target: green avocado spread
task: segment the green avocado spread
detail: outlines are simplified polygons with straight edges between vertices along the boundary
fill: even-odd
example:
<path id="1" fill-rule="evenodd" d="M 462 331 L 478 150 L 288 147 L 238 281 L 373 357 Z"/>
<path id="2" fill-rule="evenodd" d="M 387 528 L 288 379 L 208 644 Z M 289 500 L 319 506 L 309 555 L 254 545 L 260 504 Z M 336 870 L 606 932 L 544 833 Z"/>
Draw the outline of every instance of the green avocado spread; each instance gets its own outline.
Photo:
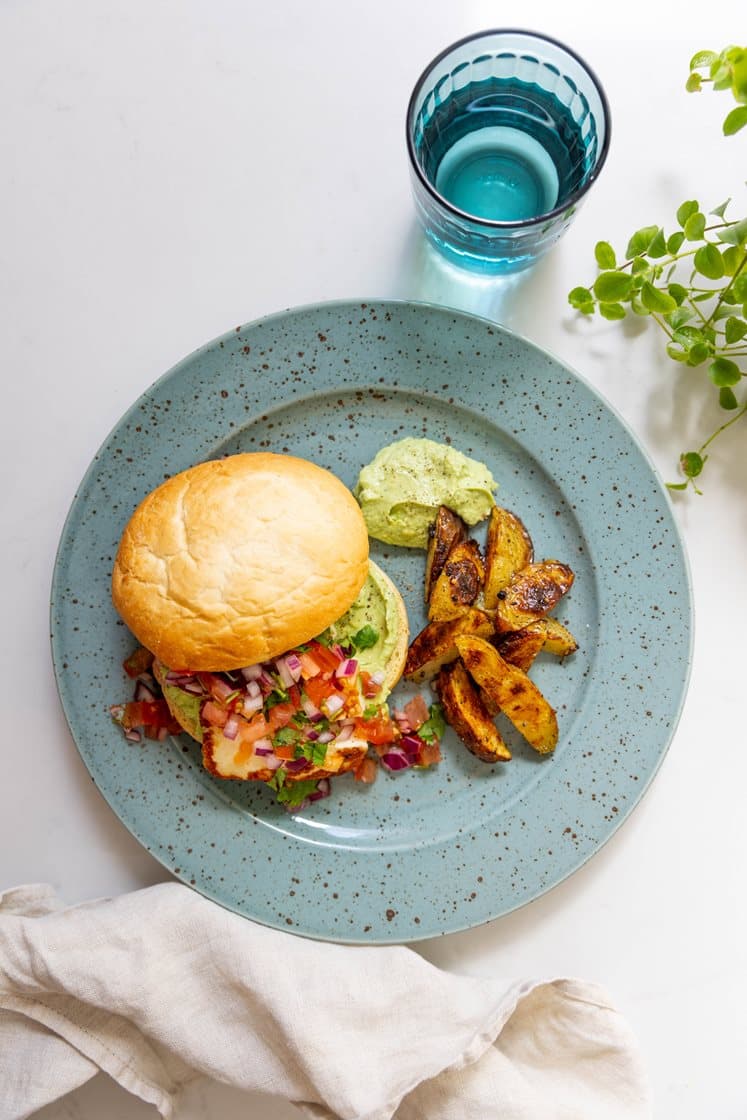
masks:
<path id="1" fill-rule="evenodd" d="M 487 467 L 449 446 L 428 439 L 408 437 L 390 444 L 379 451 L 371 462 L 361 470 L 354 493 L 361 507 L 370 536 L 386 543 L 413 548 L 427 548 L 429 527 L 434 522 L 439 505 L 444 505 L 456 513 L 471 527 L 486 518 L 495 503 L 493 493 L 498 486 Z"/>
<path id="2" fill-rule="evenodd" d="M 359 668 L 370 673 L 385 671 L 397 646 L 402 624 L 397 598 L 392 592 L 390 582 L 378 566 L 369 560 L 369 574 L 357 598 L 350 608 L 321 635 L 322 640 L 336 642 L 342 645 L 352 647 L 352 655 L 358 662 Z M 383 702 L 389 690 L 385 687 L 376 697 L 377 704 Z"/>

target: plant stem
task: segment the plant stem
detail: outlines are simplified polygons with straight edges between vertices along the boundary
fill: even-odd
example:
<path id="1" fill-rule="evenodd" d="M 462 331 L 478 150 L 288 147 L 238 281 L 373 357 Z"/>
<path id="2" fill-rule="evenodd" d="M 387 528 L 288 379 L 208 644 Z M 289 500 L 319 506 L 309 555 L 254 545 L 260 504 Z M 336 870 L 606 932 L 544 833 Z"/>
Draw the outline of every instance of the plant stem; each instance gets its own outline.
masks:
<path id="1" fill-rule="evenodd" d="M 699 450 L 700 454 L 721 434 L 726 430 L 742 416 L 747 412 L 747 403 L 746 401 L 736 413 L 727 421 L 717 429 L 712 434 L 702 445 Z"/>

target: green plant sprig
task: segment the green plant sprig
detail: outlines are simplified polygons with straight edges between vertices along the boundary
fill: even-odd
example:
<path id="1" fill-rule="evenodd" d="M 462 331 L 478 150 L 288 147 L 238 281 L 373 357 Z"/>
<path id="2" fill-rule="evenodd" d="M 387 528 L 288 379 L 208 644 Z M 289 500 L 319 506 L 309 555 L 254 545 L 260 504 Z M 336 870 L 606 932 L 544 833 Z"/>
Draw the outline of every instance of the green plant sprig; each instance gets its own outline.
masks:
<path id="1" fill-rule="evenodd" d="M 683 201 L 676 214 L 678 228 L 668 235 L 660 225 L 644 226 L 631 235 L 622 262 L 609 242 L 598 241 L 594 250 L 599 273 L 591 288 L 577 286 L 567 296 L 572 307 L 586 316 L 597 312 L 611 322 L 625 318 L 628 313 L 651 318 L 666 335 L 666 351 L 670 359 L 690 367 L 707 366 L 708 375 L 717 391 L 720 408 L 734 414 L 711 434 L 697 450 L 681 453 L 678 465 L 686 481 L 668 484 L 671 489 L 700 491 L 695 481 L 704 469 L 711 443 L 747 412 L 747 401 L 740 404 L 734 389 L 747 377 L 747 218 L 736 220 L 725 217 L 730 198 L 706 215 L 696 200 Z M 720 53 L 700 51 L 691 61 L 687 89 L 700 90 L 704 81 L 712 81 L 714 89 L 730 89 L 738 101 L 747 102 L 747 48 L 728 47 Z M 731 135 L 747 124 L 747 104 L 728 114 L 723 127 L 726 135 Z M 704 67 L 709 72 L 706 79 L 699 73 Z"/>

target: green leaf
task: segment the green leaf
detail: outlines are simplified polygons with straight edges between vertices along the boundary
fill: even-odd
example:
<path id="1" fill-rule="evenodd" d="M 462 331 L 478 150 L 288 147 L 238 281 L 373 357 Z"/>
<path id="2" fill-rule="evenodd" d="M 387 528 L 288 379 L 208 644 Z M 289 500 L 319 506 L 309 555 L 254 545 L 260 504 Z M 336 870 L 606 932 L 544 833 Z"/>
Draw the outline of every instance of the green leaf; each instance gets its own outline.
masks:
<path id="1" fill-rule="evenodd" d="M 284 804 L 291 808 L 295 808 L 302 804 L 305 799 L 316 790 L 318 778 L 310 780 L 299 780 L 284 784 L 277 792 L 277 799 L 278 803 Z"/>
<path id="2" fill-rule="evenodd" d="M 668 285 L 668 289 L 669 293 L 678 305 L 681 305 L 687 297 L 689 290 L 679 283 L 673 282 Z"/>
<path id="3" fill-rule="evenodd" d="M 689 200 L 681 204 L 677 211 L 677 220 L 680 226 L 684 228 L 686 221 L 693 215 L 699 211 L 699 205 L 697 201 L 693 200 Z"/>
<path id="4" fill-rule="evenodd" d="M 678 491 L 683 491 L 687 489 L 689 484 L 687 482 L 677 483 L 673 483 L 669 482 L 665 484 L 669 490 Z"/>
<path id="5" fill-rule="evenodd" d="M 698 211 L 689 216 L 685 223 L 684 228 L 685 238 L 689 241 L 697 241 L 702 239 L 704 233 L 706 221 L 705 215 Z"/>
<path id="6" fill-rule="evenodd" d="M 702 50 L 697 52 L 692 58 L 689 65 L 690 70 L 694 70 L 706 66 L 710 67 L 719 57 L 715 52 L 708 50 Z"/>
<path id="7" fill-rule="evenodd" d="M 722 387 L 719 392 L 719 403 L 721 408 L 727 410 L 735 410 L 738 406 L 738 401 L 732 389 L 728 387 Z"/>
<path id="8" fill-rule="evenodd" d="M 619 303 L 606 303 L 600 303 L 599 310 L 600 314 L 606 319 L 612 321 L 624 319 L 626 315 L 626 311 L 623 305 Z"/>
<path id="9" fill-rule="evenodd" d="M 747 125 L 747 106 L 740 106 L 730 111 L 723 123 L 723 135 L 728 136 L 733 135 Z"/>
<path id="10" fill-rule="evenodd" d="M 747 299 L 747 272 L 743 272 L 733 280 L 730 286 L 732 291 L 736 297 L 738 302 L 741 302 Z"/>
<path id="11" fill-rule="evenodd" d="M 731 223 L 721 230 L 718 230 L 716 234 L 719 241 L 732 245 L 745 245 L 747 242 L 747 217 L 740 221 Z"/>
<path id="12" fill-rule="evenodd" d="M 725 339 L 728 344 L 736 343 L 747 335 L 747 322 L 734 316 L 730 316 L 725 323 Z"/>
<path id="13" fill-rule="evenodd" d="M 732 199 L 728 198 L 727 200 L 715 208 L 710 211 L 711 214 L 719 217 L 724 218 L 725 212 Z"/>
<path id="14" fill-rule="evenodd" d="M 667 253 L 666 241 L 663 229 L 659 228 L 648 248 L 648 254 L 650 258 L 657 259 L 664 257 Z"/>
<path id="15" fill-rule="evenodd" d="M 667 252 L 674 256 L 678 253 L 684 240 L 684 232 L 680 231 L 675 231 L 667 240 L 666 246 L 667 248 Z"/>
<path id="16" fill-rule="evenodd" d="M 433 703 L 429 709 L 429 718 L 418 730 L 418 735 L 427 742 L 431 742 L 435 739 L 439 740 L 443 737 L 446 725 L 442 707 L 437 703 Z"/>
<path id="17" fill-rule="evenodd" d="M 595 259 L 600 269 L 608 270 L 616 268 L 616 256 L 613 248 L 608 242 L 600 241 L 595 245 Z"/>
<path id="18" fill-rule="evenodd" d="M 632 259 L 631 266 L 631 272 L 633 276 L 638 276 L 652 271 L 652 266 L 645 256 L 639 255 Z"/>
<path id="19" fill-rule="evenodd" d="M 702 88 L 702 79 L 700 73 L 694 72 L 688 76 L 685 87 L 688 92 L 700 92 Z"/>
<path id="20" fill-rule="evenodd" d="M 735 245 L 731 245 L 722 251 L 722 258 L 724 265 L 725 274 L 728 276 L 733 276 L 737 270 L 743 258 L 743 254 L 739 246 Z"/>
<path id="21" fill-rule="evenodd" d="M 364 650 L 372 648 L 376 645 L 379 639 L 379 633 L 373 626 L 367 624 L 362 628 L 351 639 L 353 647 L 357 650 Z"/>
<path id="22" fill-rule="evenodd" d="M 618 271 L 603 271 L 597 278 L 593 287 L 594 294 L 600 301 L 614 303 L 629 298 L 632 290 L 632 279 L 629 274 Z"/>
<path id="23" fill-rule="evenodd" d="M 711 243 L 707 243 L 699 248 L 694 255 L 694 263 L 695 267 L 700 274 L 710 279 L 716 280 L 721 278 L 724 274 L 724 266 L 721 254 L 717 247 Z"/>
<path id="24" fill-rule="evenodd" d="M 641 290 L 641 299 L 643 303 L 651 312 L 660 313 L 667 313 L 675 310 L 678 305 L 675 300 L 669 293 L 655 287 L 649 281 L 645 281 Z"/>
<path id="25" fill-rule="evenodd" d="M 712 349 L 706 342 L 696 343 L 690 347 L 687 359 L 687 364 L 692 367 L 696 367 L 708 359 L 712 353 Z"/>
<path id="26" fill-rule="evenodd" d="M 736 363 L 723 357 L 719 357 L 714 360 L 709 367 L 709 377 L 718 388 L 732 386 L 739 383 L 742 375 Z"/>
<path id="27" fill-rule="evenodd" d="M 635 232 L 630 239 L 626 251 L 627 258 L 631 258 L 647 252 L 654 239 L 660 231 L 660 227 L 653 225 L 651 226 L 643 227 Z"/>
<path id="28" fill-rule="evenodd" d="M 672 312 L 665 315 L 666 320 L 673 329 L 676 330 L 690 321 L 693 317 L 693 312 L 686 308 L 678 307 Z"/>
<path id="29" fill-rule="evenodd" d="M 685 363 L 688 359 L 688 352 L 682 349 L 672 342 L 668 342 L 666 348 L 666 352 L 670 358 L 678 362 Z"/>
<path id="30" fill-rule="evenodd" d="M 591 291 L 587 288 L 581 287 L 576 287 L 568 294 L 568 301 L 572 307 L 585 314 L 589 314 L 593 313 L 594 307 L 594 298 Z"/>
<path id="31" fill-rule="evenodd" d="M 688 478 L 696 478 L 702 471 L 705 460 L 698 452 L 689 452 L 683 454 L 680 459 L 680 465 L 683 472 Z"/>
<path id="32" fill-rule="evenodd" d="M 632 311 L 639 316 L 647 316 L 651 313 L 642 303 L 638 294 L 635 294 L 631 299 L 630 304 Z"/>

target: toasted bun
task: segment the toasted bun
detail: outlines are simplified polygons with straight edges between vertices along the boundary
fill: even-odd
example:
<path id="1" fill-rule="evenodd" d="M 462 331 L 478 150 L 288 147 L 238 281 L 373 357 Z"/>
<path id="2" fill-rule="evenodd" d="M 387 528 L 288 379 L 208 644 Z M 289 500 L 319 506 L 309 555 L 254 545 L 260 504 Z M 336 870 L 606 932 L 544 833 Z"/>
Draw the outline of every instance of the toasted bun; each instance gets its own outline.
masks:
<path id="1" fill-rule="evenodd" d="M 138 640 L 168 667 L 213 671 L 227 670 L 267 660 L 314 637 L 343 614 L 354 601 L 368 573 L 368 536 L 361 511 L 349 490 L 331 472 L 291 455 L 249 452 L 199 464 L 167 480 L 141 502 L 124 531 L 113 569 L 112 592 L 115 607 Z"/>

